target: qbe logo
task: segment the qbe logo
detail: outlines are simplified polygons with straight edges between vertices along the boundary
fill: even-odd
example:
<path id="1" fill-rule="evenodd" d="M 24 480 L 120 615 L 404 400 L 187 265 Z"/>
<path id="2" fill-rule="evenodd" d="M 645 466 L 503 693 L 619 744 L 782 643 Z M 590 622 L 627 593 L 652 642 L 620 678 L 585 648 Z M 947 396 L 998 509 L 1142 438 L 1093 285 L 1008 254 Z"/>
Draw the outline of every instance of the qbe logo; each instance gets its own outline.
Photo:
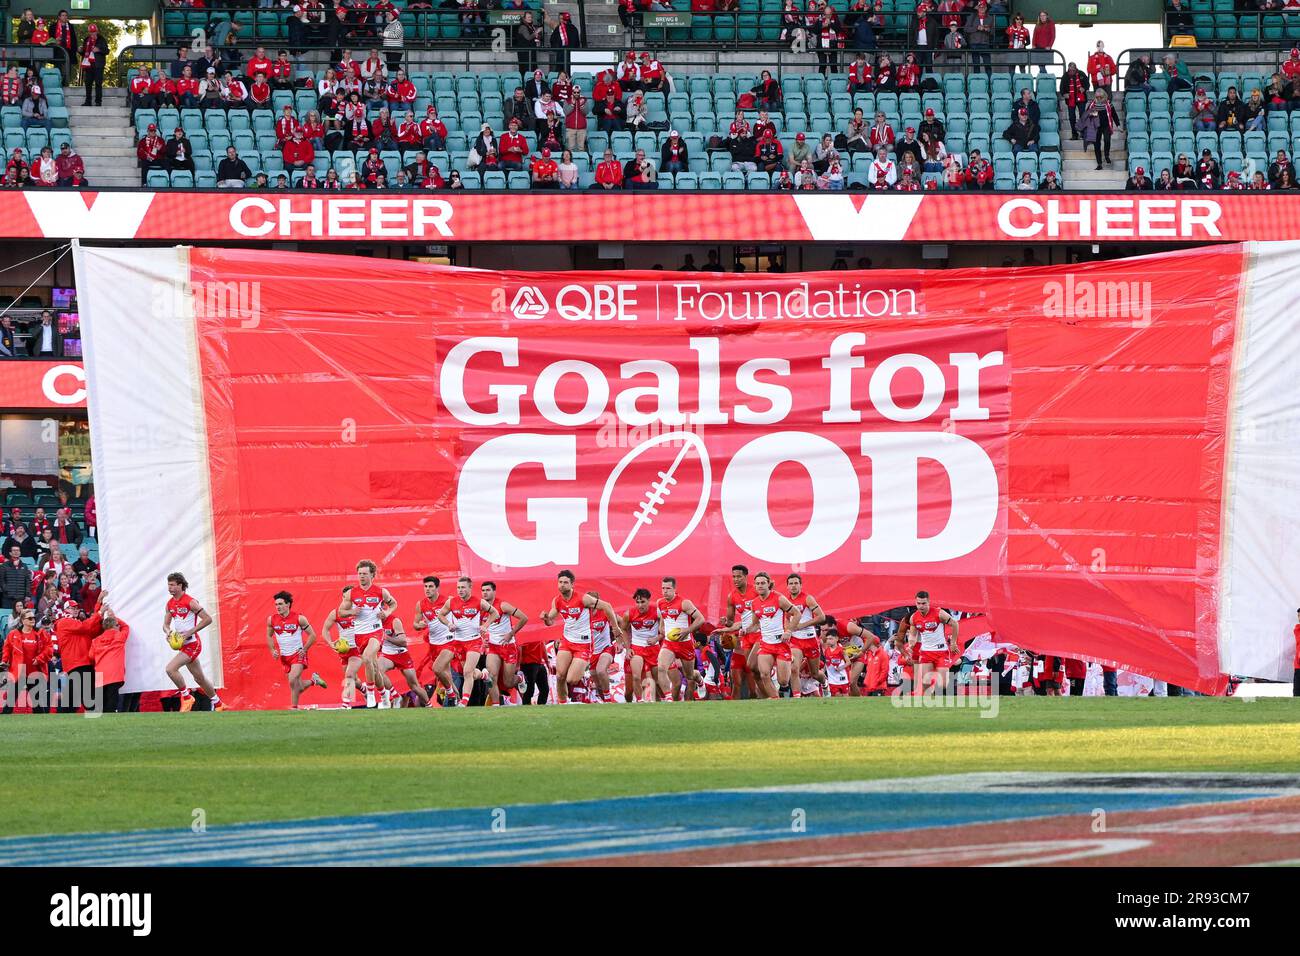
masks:
<path id="1" fill-rule="evenodd" d="M 545 318 L 549 310 L 549 304 L 540 289 L 535 286 L 523 286 L 517 291 L 510 305 L 510 310 L 517 320 Z"/>

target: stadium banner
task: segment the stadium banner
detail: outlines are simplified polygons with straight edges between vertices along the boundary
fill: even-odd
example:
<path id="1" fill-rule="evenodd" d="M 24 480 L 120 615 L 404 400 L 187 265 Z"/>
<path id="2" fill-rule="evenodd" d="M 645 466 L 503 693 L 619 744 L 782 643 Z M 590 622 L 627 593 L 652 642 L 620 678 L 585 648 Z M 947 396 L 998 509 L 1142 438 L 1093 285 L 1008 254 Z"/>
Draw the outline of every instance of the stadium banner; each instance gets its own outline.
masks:
<path id="1" fill-rule="evenodd" d="M 1300 265 L 1296 247 L 1230 245 L 1153 257 L 1031 270 L 870 271 L 748 276 L 649 272 L 506 273 L 296 253 L 230 249 L 128 250 L 78 247 L 78 291 L 89 315 L 86 354 L 107 586 L 142 637 L 128 662 L 133 687 L 160 686 L 168 649 L 156 627 L 168 570 L 187 572 L 195 596 L 221 618 L 207 639 L 224 661 L 225 699 L 240 707 L 282 706 L 288 695 L 265 634 L 274 593 L 284 587 L 318 630 L 363 557 L 376 561 L 409 633 L 424 574 L 438 574 L 446 598 L 460 574 L 497 581 L 499 596 L 529 613 L 521 641 L 554 637 L 539 621 L 562 567 L 619 608 L 669 574 L 712 622 L 724 615 L 733 563 L 769 571 L 781 588 L 792 570 L 837 618 L 907 606 L 922 587 L 943 607 L 984 614 L 1001 639 L 1039 651 L 1107 662 L 1198 690 L 1221 690 L 1224 662 L 1249 664 L 1255 677 L 1289 678 L 1292 612 L 1300 585 L 1287 546 L 1300 506 L 1289 489 L 1300 455 L 1287 430 L 1296 419 L 1285 272 Z M 324 644 L 312 651 L 312 667 L 337 679 L 338 656 Z M 1248 466 L 1260 454 L 1271 462 L 1261 474 Z M 1253 291 L 1252 267 L 1268 280 Z"/>
<path id="2" fill-rule="evenodd" d="M 687 191 L 533 192 L 524 203 L 513 197 L 470 191 L 409 192 L 165 191 L 72 191 L 35 189 L 0 192 L 0 238 L 214 241 L 231 242 L 363 240 L 446 244 L 450 242 L 754 242 L 753 224 L 761 221 L 766 242 L 1111 242 L 1201 242 L 1293 239 L 1300 216 L 1300 195 L 1247 193 L 873 193 L 693 192 Z"/>
<path id="3" fill-rule="evenodd" d="M 80 360 L 67 360 L 55 361 L 34 360 L 30 361 L 13 361 L 5 363 L 5 373 L 0 379 L 0 407 L 8 410 L 31 409 L 43 410 L 82 409 L 86 408 L 86 395 L 84 371 Z"/>

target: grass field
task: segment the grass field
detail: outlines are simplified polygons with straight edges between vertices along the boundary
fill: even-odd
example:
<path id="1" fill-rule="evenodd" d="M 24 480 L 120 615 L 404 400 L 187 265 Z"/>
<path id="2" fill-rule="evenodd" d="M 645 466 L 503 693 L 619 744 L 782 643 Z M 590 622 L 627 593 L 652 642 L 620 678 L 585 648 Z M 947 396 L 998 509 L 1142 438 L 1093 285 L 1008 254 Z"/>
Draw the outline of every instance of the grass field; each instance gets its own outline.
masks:
<path id="1" fill-rule="evenodd" d="M 189 826 L 192 808 L 205 808 L 209 825 L 379 811 L 514 804 L 720 788 L 981 771 L 1300 771 L 1300 701 L 1219 699 L 1005 698 L 995 719 L 981 719 L 978 711 L 895 709 L 887 698 L 638 706 L 529 707 L 436 711 L 352 712 L 272 712 L 112 715 L 95 720 L 71 716 L 9 716 L 0 722 L 7 769 L 3 804 L 28 809 L 7 815 L 3 835 Z"/>

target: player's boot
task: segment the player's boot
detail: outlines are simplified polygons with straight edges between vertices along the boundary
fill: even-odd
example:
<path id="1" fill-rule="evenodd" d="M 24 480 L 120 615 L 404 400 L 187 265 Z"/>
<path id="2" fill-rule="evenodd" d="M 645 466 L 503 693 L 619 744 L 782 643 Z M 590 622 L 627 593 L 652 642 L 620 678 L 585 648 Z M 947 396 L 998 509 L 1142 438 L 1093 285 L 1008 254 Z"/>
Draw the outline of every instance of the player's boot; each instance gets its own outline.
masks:
<path id="1" fill-rule="evenodd" d="M 326 681 L 320 676 L 318 672 L 312 672 L 311 680 L 314 685 L 324 689 L 328 686 Z"/>
<path id="2" fill-rule="evenodd" d="M 367 709 L 374 708 L 377 706 L 377 702 L 374 685 L 366 685 L 363 689 Z"/>
<path id="3" fill-rule="evenodd" d="M 392 709 L 392 697 L 391 692 L 387 687 L 380 690 L 379 698 L 375 709 Z"/>
<path id="4" fill-rule="evenodd" d="M 180 712 L 188 712 L 192 710 L 195 702 L 192 693 L 186 691 L 181 693 L 180 702 Z"/>
<path id="5" fill-rule="evenodd" d="M 227 709 L 223 702 L 218 698 L 212 700 L 211 710 L 214 712 L 222 712 Z"/>

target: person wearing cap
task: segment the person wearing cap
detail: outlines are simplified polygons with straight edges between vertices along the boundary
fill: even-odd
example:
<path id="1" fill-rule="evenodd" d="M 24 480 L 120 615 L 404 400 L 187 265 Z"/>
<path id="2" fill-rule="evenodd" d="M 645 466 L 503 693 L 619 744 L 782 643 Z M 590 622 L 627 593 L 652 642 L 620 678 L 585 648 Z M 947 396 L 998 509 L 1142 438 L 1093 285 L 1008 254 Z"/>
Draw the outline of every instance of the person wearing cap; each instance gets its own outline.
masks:
<path id="1" fill-rule="evenodd" d="M 311 142 L 305 139 L 302 127 L 295 124 L 288 139 L 284 141 L 282 148 L 282 156 L 284 164 L 287 168 L 298 170 L 305 170 L 307 166 L 313 165 L 315 157 L 315 150 Z"/>
<path id="2" fill-rule="evenodd" d="M 1222 188 L 1227 191 L 1240 191 L 1246 189 L 1246 184 L 1242 181 L 1240 171 L 1234 170 L 1229 172 L 1226 180 Z"/>
<path id="3" fill-rule="evenodd" d="M 811 161 L 812 155 L 812 148 L 808 145 L 805 132 L 798 132 L 786 153 L 787 165 L 791 170 L 798 169 L 805 160 Z"/>
<path id="4" fill-rule="evenodd" d="M 442 150 L 446 148 L 446 140 L 448 133 L 445 123 L 440 119 L 434 106 L 429 104 L 426 109 L 426 116 L 418 122 L 420 143 L 427 150 Z"/>
<path id="5" fill-rule="evenodd" d="M 512 118 L 509 123 L 509 129 L 500 137 L 499 154 L 502 169 L 512 171 L 522 171 L 524 167 L 524 158 L 529 152 L 527 140 L 521 132 L 518 120 Z"/>
<path id="6" fill-rule="evenodd" d="M 779 141 L 770 129 L 765 129 L 757 142 L 754 159 L 759 171 L 771 174 L 779 171 L 784 165 L 783 149 Z"/>
<path id="7" fill-rule="evenodd" d="M 560 185 L 558 163 L 553 159 L 551 150 L 543 148 L 530 164 L 531 184 L 534 189 L 558 189 Z"/>
<path id="8" fill-rule="evenodd" d="M 467 168 L 476 170 L 490 153 L 499 160 L 499 142 L 489 123 L 483 123 L 480 130 L 473 143 L 467 162 Z"/>
<path id="9" fill-rule="evenodd" d="M 1126 183 L 1125 189 L 1131 191 L 1151 191 L 1153 188 L 1152 180 L 1147 176 L 1145 168 L 1139 165 L 1135 169 L 1132 176 L 1129 177 Z"/>
<path id="10" fill-rule="evenodd" d="M 1280 65 L 1280 71 L 1285 79 L 1290 82 L 1300 80 L 1300 47 L 1293 47 L 1290 52 L 1289 57 Z"/>
<path id="11" fill-rule="evenodd" d="M 1216 130 L 1218 114 L 1215 104 L 1204 87 L 1198 87 L 1195 92 L 1190 112 L 1194 130 L 1198 132 Z"/>
<path id="12" fill-rule="evenodd" d="M 912 126 L 905 127 L 903 138 L 895 143 L 894 150 L 896 159 L 901 165 L 906 156 L 911 156 L 918 167 L 923 160 L 922 144 L 916 139 L 916 128 Z"/>
<path id="13" fill-rule="evenodd" d="M 196 170 L 193 155 L 193 148 L 182 127 L 176 126 L 173 132 L 173 137 L 166 141 L 165 153 L 168 171 L 184 170 L 194 174 Z"/>
<path id="14" fill-rule="evenodd" d="M 1196 174 L 1201 189 L 1218 190 L 1222 184 L 1220 168 L 1210 149 L 1204 148 L 1196 167 Z"/>
<path id="15" fill-rule="evenodd" d="M 39 86 L 31 86 L 22 100 L 21 111 L 21 126 L 24 131 L 33 127 L 43 128 L 48 132 L 52 127 L 49 112 L 48 101 Z"/>
<path id="16" fill-rule="evenodd" d="M 1030 88 L 1026 87 L 1021 90 L 1019 97 L 1012 106 L 1011 115 L 1013 119 L 1018 111 L 1023 110 L 1028 111 L 1030 121 L 1036 125 L 1041 125 L 1041 116 L 1040 107 L 1034 96 L 1033 92 Z"/>
<path id="17" fill-rule="evenodd" d="M 932 143 L 937 143 L 942 147 L 947 134 L 943 121 L 937 118 L 933 108 L 926 108 L 923 119 L 917 130 L 917 138 L 925 147 Z"/>
<path id="18" fill-rule="evenodd" d="M 165 155 L 166 143 L 159 134 L 156 124 L 150 123 L 147 128 L 146 135 L 137 142 L 137 159 L 141 172 L 141 186 L 145 185 L 149 171 L 156 169 L 166 171 L 168 167 Z"/>
<path id="19" fill-rule="evenodd" d="M 995 187 L 995 172 L 992 164 L 984 157 L 979 149 L 970 149 L 970 159 L 964 171 L 965 189 L 972 191 L 992 191 Z"/>
<path id="20" fill-rule="evenodd" d="M 623 87 L 612 70 L 608 70 L 598 75 L 593 90 L 592 98 L 594 103 L 599 104 L 606 100 L 608 94 L 612 92 L 616 100 L 622 100 L 624 91 Z"/>
<path id="21" fill-rule="evenodd" d="M 85 90 L 84 106 L 92 106 L 92 92 L 94 97 L 94 106 L 102 106 L 104 69 L 109 50 L 106 40 L 99 34 L 97 25 L 92 23 L 87 26 L 87 35 L 80 48 L 80 62 Z"/>
<path id="22" fill-rule="evenodd" d="M 1039 190 L 1050 191 L 1057 191 L 1062 188 L 1059 178 L 1054 170 L 1048 170 L 1044 175 L 1039 185 Z"/>
<path id="23" fill-rule="evenodd" d="M 560 71 L 566 73 L 570 70 L 569 51 L 582 46 L 580 31 L 572 21 L 571 12 L 564 11 L 560 15 L 550 36 L 550 46 L 557 51 L 552 57 L 554 66 Z"/>
<path id="24" fill-rule="evenodd" d="M 624 92 L 630 92 L 640 89 L 639 68 L 634 51 L 628 50 L 624 59 L 617 65 L 614 71 L 614 78 Z"/>
<path id="25" fill-rule="evenodd" d="M 689 165 L 688 147 L 676 129 L 670 131 L 669 135 L 661 148 L 661 159 L 660 170 L 666 173 L 675 174 L 688 171 Z"/>
<path id="26" fill-rule="evenodd" d="M 626 111 L 624 105 L 617 99 L 614 88 L 607 88 L 603 101 L 598 101 L 596 109 L 597 125 L 598 129 L 605 132 L 614 132 L 623 130 L 625 126 Z"/>
<path id="27" fill-rule="evenodd" d="M 74 178 L 80 173 L 81 179 L 81 184 L 85 186 L 84 177 L 85 170 L 83 160 L 72 148 L 70 143 L 66 141 L 60 144 L 59 154 L 55 159 L 58 174 L 57 185 L 65 187 L 72 186 Z"/>
<path id="28" fill-rule="evenodd" d="M 402 59 L 405 35 L 404 26 L 396 10 L 389 9 L 385 14 L 386 19 L 381 31 L 382 44 L 388 71 L 391 72 L 397 69 Z"/>
<path id="29" fill-rule="evenodd" d="M 214 109 L 221 108 L 223 91 L 221 82 L 217 74 L 216 67 L 208 66 L 204 77 L 199 81 L 198 104 L 201 109 Z"/>

